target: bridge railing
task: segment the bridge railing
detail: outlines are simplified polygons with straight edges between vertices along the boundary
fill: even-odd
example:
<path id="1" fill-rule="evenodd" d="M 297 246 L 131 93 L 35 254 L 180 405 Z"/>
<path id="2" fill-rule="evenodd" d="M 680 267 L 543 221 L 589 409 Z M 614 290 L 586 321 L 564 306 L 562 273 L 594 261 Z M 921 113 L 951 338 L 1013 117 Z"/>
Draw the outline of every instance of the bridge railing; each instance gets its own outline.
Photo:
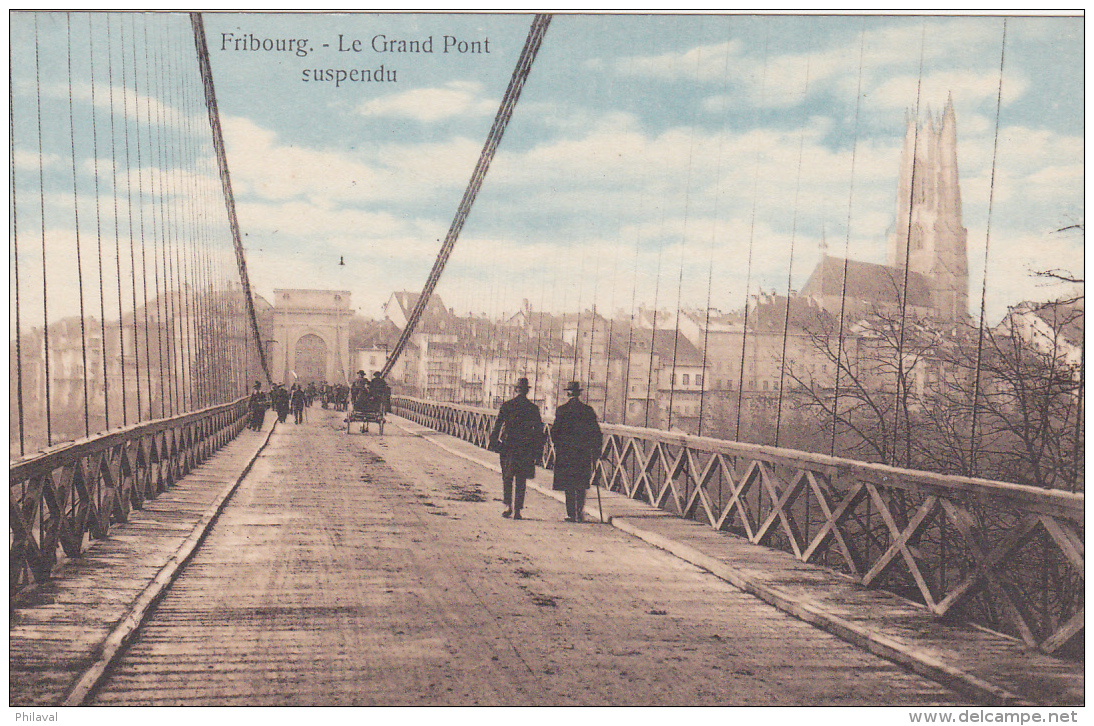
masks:
<path id="1" fill-rule="evenodd" d="M 605 423 L 603 449 L 594 477 L 607 489 L 766 546 L 789 552 L 801 561 L 825 565 L 868 587 L 885 589 L 920 603 L 939 617 L 971 621 L 1014 636 L 1046 652 L 1080 652 L 1085 613 L 1084 588 L 1085 564 L 1084 495 L 965 477 L 939 475 L 797 451 Z M 485 447 L 496 412 L 467 406 L 395 397 L 393 411 L 417 423 Z M 542 461 L 550 469 L 555 457 L 548 438 Z"/>
<path id="2" fill-rule="evenodd" d="M 248 398 L 178 416 L 137 424 L 102 435 L 58 446 L 10 464 L 9 550 L 10 593 L 14 594 L 32 584 L 48 580 L 61 555 L 76 557 L 82 552 L 89 538 L 105 538 L 113 522 L 126 522 L 131 509 L 139 509 L 237 435 L 248 421 Z"/>

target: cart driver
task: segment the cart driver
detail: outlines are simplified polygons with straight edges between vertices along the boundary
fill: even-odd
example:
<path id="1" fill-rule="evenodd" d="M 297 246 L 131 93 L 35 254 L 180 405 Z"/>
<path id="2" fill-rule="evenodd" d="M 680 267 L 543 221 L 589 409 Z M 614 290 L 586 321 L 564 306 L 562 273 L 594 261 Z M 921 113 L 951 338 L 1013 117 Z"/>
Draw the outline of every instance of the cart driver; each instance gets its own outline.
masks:
<path id="1" fill-rule="evenodd" d="M 391 392 L 390 388 L 386 382 L 381 376 L 380 371 L 374 371 L 373 377 L 369 384 L 369 391 L 374 400 L 381 404 L 381 411 L 384 413 L 390 413 L 390 398 Z"/>
<path id="2" fill-rule="evenodd" d="M 354 410 L 360 410 L 364 408 L 370 389 L 370 383 L 363 370 L 359 370 L 356 375 L 356 379 L 353 382 L 350 389 L 350 396 Z"/>

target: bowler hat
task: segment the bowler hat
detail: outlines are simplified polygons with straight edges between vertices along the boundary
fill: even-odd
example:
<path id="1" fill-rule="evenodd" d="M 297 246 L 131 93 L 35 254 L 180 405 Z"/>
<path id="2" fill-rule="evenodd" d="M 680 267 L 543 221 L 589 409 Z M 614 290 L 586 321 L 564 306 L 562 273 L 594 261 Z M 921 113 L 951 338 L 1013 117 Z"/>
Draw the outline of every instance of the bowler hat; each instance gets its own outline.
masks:
<path id="1" fill-rule="evenodd" d="M 520 377 L 514 385 L 514 388 L 524 391 L 529 391 L 530 387 L 528 379 L 525 377 Z"/>
<path id="2" fill-rule="evenodd" d="M 582 391 L 581 384 L 576 381 L 571 381 L 568 385 L 564 390 L 574 396 L 579 395 Z"/>

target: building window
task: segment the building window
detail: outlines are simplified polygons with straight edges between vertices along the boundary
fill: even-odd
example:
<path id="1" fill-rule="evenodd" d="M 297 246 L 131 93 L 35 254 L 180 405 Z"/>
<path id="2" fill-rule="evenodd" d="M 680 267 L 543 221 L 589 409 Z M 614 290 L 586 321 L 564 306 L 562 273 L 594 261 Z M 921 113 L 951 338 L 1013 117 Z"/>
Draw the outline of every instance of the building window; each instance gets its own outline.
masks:
<path id="1" fill-rule="evenodd" d="M 701 375 L 696 375 L 695 379 L 695 383 L 696 385 L 701 387 L 703 384 L 703 376 Z"/>
<path id="2" fill-rule="evenodd" d="M 689 374 L 683 374 L 682 377 L 682 385 L 686 386 L 689 385 L 689 378 L 690 378 Z"/>

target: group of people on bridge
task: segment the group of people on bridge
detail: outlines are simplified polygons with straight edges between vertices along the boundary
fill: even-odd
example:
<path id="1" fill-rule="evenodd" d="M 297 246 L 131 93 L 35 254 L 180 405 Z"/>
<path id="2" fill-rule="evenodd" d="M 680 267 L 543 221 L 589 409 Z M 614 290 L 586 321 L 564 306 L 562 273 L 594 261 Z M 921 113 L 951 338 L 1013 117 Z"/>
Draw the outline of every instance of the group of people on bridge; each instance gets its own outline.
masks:
<path id="1" fill-rule="evenodd" d="M 586 495 L 594 472 L 593 468 L 601 453 L 602 435 L 595 411 L 579 399 L 582 392 L 580 382 L 574 381 L 567 386 L 568 401 L 558 408 L 549 434 L 555 453 L 552 489 L 565 492 L 566 522 L 583 522 Z M 488 445 L 489 450 L 499 453 L 502 471 L 504 511 L 501 516 L 517 520 L 522 519 L 527 480 L 535 478 L 535 465 L 543 454 L 545 431 L 538 406 L 526 397 L 530 389 L 528 379 L 521 377 L 515 384 L 516 395 L 502 404 L 491 432 Z"/>
<path id="2" fill-rule="evenodd" d="M 390 388 L 377 370 L 372 380 L 365 378 L 364 371 L 358 371 L 357 378 L 351 386 L 309 383 L 305 386 L 295 383 L 288 389 L 281 383 L 274 383 L 269 392 L 262 390 L 262 381 L 255 381 L 253 391 L 249 399 L 250 420 L 249 427 L 256 431 L 261 430 L 267 409 L 274 408 L 279 423 L 285 423 L 291 410 L 294 416 L 294 424 L 301 424 L 305 419 L 305 408 L 312 406 L 316 400 L 321 401 L 323 408 L 333 405 L 336 410 L 345 410 L 351 401 L 356 405 L 364 405 L 365 397 L 377 399 L 385 412 L 390 412 Z"/>
<path id="3" fill-rule="evenodd" d="M 575 380 L 565 388 L 569 400 L 558 408 L 549 434 L 554 451 L 553 490 L 565 491 L 567 522 L 583 522 L 586 496 L 602 446 L 602 434 L 595 411 L 581 400 L 582 386 Z M 528 378 L 522 377 L 514 385 L 516 395 L 501 405 L 489 438 L 488 450 L 499 453 L 502 471 L 504 511 L 502 517 L 521 520 L 528 479 L 534 479 L 536 463 L 543 457 L 546 434 L 539 407 L 527 398 L 530 388 Z M 282 384 L 274 384 L 269 396 L 262 390 L 261 381 L 256 381 L 250 398 L 251 428 L 257 431 L 262 427 L 266 410 L 272 406 L 283 424 L 291 408 L 297 424 L 302 422 L 304 408 L 312 404 L 318 391 L 326 408 L 328 388 L 325 384 L 317 390 L 313 383 L 305 387 L 295 384 L 287 392 Z M 383 413 L 390 413 L 391 389 L 377 370 L 370 381 L 362 369 L 348 389 L 348 397 L 357 411 L 372 407 Z"/>
<path id="4" fill-rule="evenodd" d="M 304 409 L 311 406 L 318 394 L 314 382 L 305 386 L 295 383 L 288 389 L 281 383 L 275 383 L 268 394 L 262 390 L 261 381 L 255 381 L 254 388 L 249 400 L 250 416 L 250 428 L 256 431 L 262 428 L 266 411 L 270 408 L 274 409 L 278 422 L 284 423 L 290 411 L 294 414 L 294 423 L 299 425 L 304 419 Z"/>

